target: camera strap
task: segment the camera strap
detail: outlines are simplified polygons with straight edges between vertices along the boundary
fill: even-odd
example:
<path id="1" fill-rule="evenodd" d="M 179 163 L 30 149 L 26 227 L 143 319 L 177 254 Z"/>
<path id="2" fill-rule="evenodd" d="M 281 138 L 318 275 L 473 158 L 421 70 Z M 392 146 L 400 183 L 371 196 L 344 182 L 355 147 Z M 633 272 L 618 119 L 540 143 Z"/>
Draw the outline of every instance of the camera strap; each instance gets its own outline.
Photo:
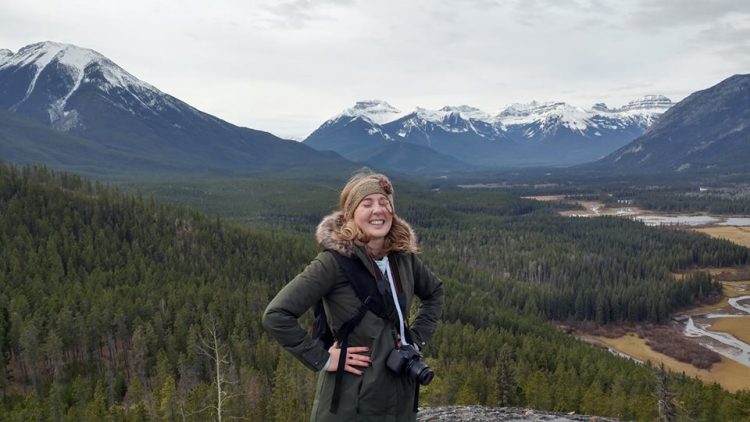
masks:
<path id="1" fill-rule="evenodd" d="M 416 413 L 418 412 L 419 392 L 420 388 L 420 384 L 417 382 L 416 381 L 415 393 L 414 397 L 413 412 Z"/>
<path id="2" fill-rule="evenodd" d="M 396 286 L 394 282 L 394 277 L 391 270 L 389 260 L 387 256 L 386 256 L 380 260 L 376 260 L 375 263 L 390 286 L 391 295 L 394 303 L 398 318 L 398 326 L 400 334 L 401 342 L 404 345 L 409 345 L 410 338 L 409 340 L 405 333 L 405 326 L 404 317 L 402 311 L 402 307 L 398 297 L 398 294 Z"/>

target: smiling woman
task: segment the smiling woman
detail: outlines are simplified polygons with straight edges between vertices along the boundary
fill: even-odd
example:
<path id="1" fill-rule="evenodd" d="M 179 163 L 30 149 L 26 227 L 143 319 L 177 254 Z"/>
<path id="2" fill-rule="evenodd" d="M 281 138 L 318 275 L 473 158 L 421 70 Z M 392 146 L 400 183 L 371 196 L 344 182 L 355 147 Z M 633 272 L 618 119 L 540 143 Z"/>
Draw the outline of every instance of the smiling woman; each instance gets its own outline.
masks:
<path id="1" fill-rule="evenodd" d="M 318 243 L 325 249 L 296 277 L 283 288 L 269 304 L 264 315 L 263 323 L 268 332 L 307 367 L 320 372 L 311 420 L 348 420 L 407 421 L 416 419 L 419 385 L 427 385 L 432 379 L 433 371 L 422 362 L 419 351 L 433 335 L 442 312 L 443 302 L 442 282 L 428 271 L 416 254 L 418 250 L 414 233 L 409 225 L 395 214 L 393 187 L 385 175 L 363 171 L 352 177 L 340 194 L 340 210 L 324 218 L 316 232 Z M 329 327 L 336 341 L 329 347 L 306 332 L 298 323 L 298 318 L 319 301 L 323 306 Z M 406 317 L 415 296 L 420 300 L 419 310 L 410 325 Z"/>

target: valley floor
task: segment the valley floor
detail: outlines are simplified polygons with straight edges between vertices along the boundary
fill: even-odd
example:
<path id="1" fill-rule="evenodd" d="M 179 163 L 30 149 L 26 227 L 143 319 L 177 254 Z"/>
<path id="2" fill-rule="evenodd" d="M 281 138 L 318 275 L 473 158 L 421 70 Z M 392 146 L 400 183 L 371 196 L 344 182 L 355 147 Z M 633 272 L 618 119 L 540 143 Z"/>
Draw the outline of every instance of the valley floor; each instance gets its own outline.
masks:
<path id="1" fill-rule="evenodd" d="M 750 351 L 750 315 L 743 311 L 750 300 L 750 279 L 738 281 L 723 281 L 724 299 L 716 304 L 696 307 L 682 312 L 675 316 L 675 323 L 680 325 L 683 332 L 701 345 L 722 354 L 721 361 L 712 365 L 710 369 L 700 369 L 688 363 L 681 362 L 665 354 L 652 350 L 646 343 L 646 339 L 639 337 L 632 332 L 617 338 L 609 338 L 601 336 L 579 335 L 582 340 L 605 347 L 611 350 L 642 362 L 648 361 L 657 366 L 661 361 L 672 371 L 696 377 L 708 383 L 716 382 L 729 391 L 735 392 L 742 389 L 750 389 L 750 368 L 747 364 Z M 686 329 L 693 320 L 698 328 Z"/>
<path id="2" fill-rule="evenodd" d="M 724 298 L 715 304 L 699 306 L 684 311 L 675 316 L 675 323 L 680 325 L 684 335 L 704 346 L 721 354 L 721 361 L 712 365 L 710 369 L 700 369 L 694 366 L 653 350 L 646 343 L 646 339 L 640 337 L 633 332 L 617 338 L 612 338 L 583 334 L 577 336 L 584 341 L 604 347 L 615 353 L 627 356 L 641 362 L 649 361 L 657 367 L 661 361 L 672 371 L 696 377 L 708 383 L 718 383 L 727 390 L 733 392 L 743 389 L 750 389 L 750 368 L 748 360 L 750 356 L 750 279 L 744 279 L 749 269 L 733 268 L 706 269 L 715 276 L 731 279 L 722 281 Z M 750 227 L 705 227 L 692 229 L 713 237 L 722 238 L 750 248 Z M 675 278 L 679 280 L 682 274 L 675 274 Z"/>
<path id="3" fill-rule="evenodd" d="M 697 377 L 707 383 L 718 383 L 725 389 L 731 392 L 735 392 L 742 389 L 750 389 L 750 368 L 726 357 L 722 357 L 720 362 L 714 364 L 709 370 L 699 369 L 690 364 L 681 362 L 662 353 L 656 352 L 646 345 L 646 340 L 638 337 L 635 333 L 628 333 L 627 335 L 614 339 L 598 336 L 589 336 L 585 335 L 579 336 L 582 340 L 617 351 L 641 362 L 650 361 L 653 365 L 658 366 L 660 362 L 664 362 L 665 366 L 674 372 L 683 373 L 692 377 Z"/>

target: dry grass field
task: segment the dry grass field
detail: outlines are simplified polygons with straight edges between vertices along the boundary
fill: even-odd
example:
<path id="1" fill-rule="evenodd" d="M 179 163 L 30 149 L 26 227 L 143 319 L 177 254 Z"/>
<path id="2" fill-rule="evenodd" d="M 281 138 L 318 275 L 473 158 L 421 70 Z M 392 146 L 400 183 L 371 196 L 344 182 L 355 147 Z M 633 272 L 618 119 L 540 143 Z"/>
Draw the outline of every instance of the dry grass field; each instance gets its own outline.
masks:
<path id="1" fill-rule="evenodd" d="M 730 334 L 744 342 L 750 344 L 750 316 L 745 317 L 729 318 L 719 318 L 715 319 L 710 328 L 713 331 L 719 331 Z"/>
<path id="2" fill-rule="evenodd" d="M 588 342 L 612 348 L 641 361 L 650 361 L 657 367 L 662 360 L 671 371 L 679 373 L 683 372 L 689 376 L 697 377 L 707 383 L 718 383 L 725 389 L 731 392 L 735 392 L 741 389 L 750 388 L 750 368 L 732 360 L 722 357 L 720 362 L 714 365 L 708 370 L 698 369 L 689 364 L 680 362 L 666 355 L 653 351 L 646 345 L 646 341 L 632 333 L 613 339 L 604 337 L 584 335 L 579 337 Z"/>
<path id="3" fill-rule="evenodd" d="M 750 247 L 750 227 L 726 226 L 719 226 L 715 227 L 696 228 L 694 230 L 708 235 L 715 238 L 725 239 L 743 246 Z"/>

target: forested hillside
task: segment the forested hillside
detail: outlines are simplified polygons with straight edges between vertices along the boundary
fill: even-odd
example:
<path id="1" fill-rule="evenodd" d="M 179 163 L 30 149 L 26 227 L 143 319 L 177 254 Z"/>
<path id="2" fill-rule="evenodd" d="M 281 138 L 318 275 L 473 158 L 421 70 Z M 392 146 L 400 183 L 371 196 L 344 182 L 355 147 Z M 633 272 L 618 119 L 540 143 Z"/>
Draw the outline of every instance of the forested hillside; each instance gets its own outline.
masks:
<path id="1" fill-rule="evenodd" d="M 82 178 L 41 169 L 0 166 L 0 351 L 0 421 L 53 420 L 214 420 L 220 398 L 223 417 L 286 421 L 304 420 L 311 406 L 314 376 L 269 340 L 260 325 L 260 316 L 271 296 L 316 254 L 312 237 L 280 229 L 256 229 L 118 192 Z M 705 264 L 724 265 L 748 261 L 747 249 L 674 230 L 653 230 L 625 220 L 579 220 L 554 217 L 548 207 L 494 193 L 473 197 L 457 191 L 412 191 L 398 198 L 397 209 L 414 224 L 423 241 L 425 262 L 443 279 L 448 293 L 444 320 L 426 354 L 438 377 L 423 393 L 423 405 L 475 404 L 516 405 L 651 421 L 657 415 L 656 371 L 581 343 L 551 326 L 542 319 L 663 320 L 673 308 L 710 296 L 717 286 L 704 274 L 687 283 L 669 283 L 669 271 Z M 668 382 L 684 417 L 709 420 L 740 420 L 749 416 L 750 392 L 731 393 L 673 374 Z M 295 227 L 312 218 L 301 212 Z M 218 384 L 216 358 L 220 360 Z"/>

